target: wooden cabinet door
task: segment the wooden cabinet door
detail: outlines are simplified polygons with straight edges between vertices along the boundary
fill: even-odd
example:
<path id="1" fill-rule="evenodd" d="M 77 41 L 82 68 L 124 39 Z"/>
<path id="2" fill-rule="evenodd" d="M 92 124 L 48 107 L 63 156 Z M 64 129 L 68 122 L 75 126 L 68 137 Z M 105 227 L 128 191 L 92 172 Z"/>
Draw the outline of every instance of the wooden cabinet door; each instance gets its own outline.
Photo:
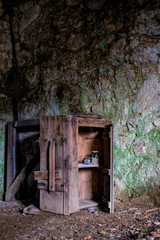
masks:
<path id="1" fill-rule="evenodd" d="M 66 129 L 67 125 L 65 120 L 65 116 L 46 116 L 41 119 L 40 126 L 40 140 L 39 138 L 40 146 L 40 170 L 38 183 L 38 187 L 40 190 L 40 208 L 43 210 L 63 214 L 68 214 L 67 201 L 69 200 L 65 197 L 68 196 L 65 192 L 67 191 L 66 187 L 67 183 L 67 179 L 66 177 L 68 168 L 64 167 L 67 165 L 66 160 L 65 154 L 67 154 L 67 148 L 66 133 L 67 133 Z"/>
<path id="2" fill-rule="evenodd" d="M 103 135 L 103 165 L 102 169 L 103 175 L 103 193 L 102 200 L 105 206 L 111 214 L 112 213 L 114 212 L 113 197 L 113 125 L 106 125 L 105 128 Z"/>

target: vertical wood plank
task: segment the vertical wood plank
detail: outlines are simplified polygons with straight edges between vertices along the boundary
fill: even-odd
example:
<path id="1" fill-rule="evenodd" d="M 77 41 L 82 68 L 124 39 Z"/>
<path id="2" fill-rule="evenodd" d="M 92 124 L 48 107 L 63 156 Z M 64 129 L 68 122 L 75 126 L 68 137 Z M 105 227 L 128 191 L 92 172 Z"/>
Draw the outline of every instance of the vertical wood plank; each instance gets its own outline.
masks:
<path id="1" fill-rule="evenodd" d="M 55 157 L 56 155 L 55 164 L 55 170 L 61 173 L 61 179 L 56 179 L 55 186 L 55 190 L 58 191 L 64 191 L 64 176 L 63 171 L 64 173 L 63 162 L 63 116 L 55 116 L 54 119 L 54 126 L 53 133 L 55 140 Z"/>
<path id="2" fill-rule="evenodd" d="M 68 144 L 69 158 L 69 207 L 70 213 L 74 212 L 79 211 L 79 205 L 78 186 L 78 119 L 75 117 L 69 117 L 68 120 L 67 140 Z"/>
<path id="3" fill-rule="evenodd" d="M 110 167 L 111 171 L 110 182 L 110 198 L 111 204 L 110 209 L 110 213 L 113 213 L 114 211 L 114 203 L 113 199 L 114 193 L 114 180 L 113 165 L 113 125 L 111 125 L 110 130 Z"/>
<path id="4" fill-rule="evenodd" d="M 69 208 L 69 168 L 70 164 L 69 160 L 68 143 L 67 135 L 68 129 L 68 122 L 69 120 L 67 116 L 63 116 L 63 161 L 64 177 L 64 202 L 63 200 L 64 206 L 64 215 L 68 215 L 70 213 Z"/>
<path id="5" fill-rule="evenodd" d="M 13 178 L 14 180 L 17 174 L 21 170 L 18 165 L 17 152 L 16 153 L 17 149 L 17 129 L 15 128 L 13 128 L 13 145 L 12 149 L 13 153 L 12 152 L 13 156 Z"/>
<path id="6" fill-rule="evenodd" d="M 63 214 L 63 192 L 47 192 L 46 190 L 42 190 L 41 188 L 40 193 L 40 208 L 45 211 L 53 212 L 54 213 Z"/>
<path id="7" fill-rule="evenodd" d="M 50 141 L 49 150 L 49 190 L 51 191 L 55 191 L 55 141 Z"/>
<path id="8" fill-rule="evenodd" d="M 63 159 L 63 125 L 62 116 L 48 116 L 43 119 L 41 126 L 42 127 L 41 132 L 43 137 L 45 138 L 46 142 L 50 143 L 50 147 L 48 159 L 50 159 L 51 162 L 48 164 L 51 166 L 47 166 L 47 164 L 43 162 L 43 157 L 41 159 L 40 165 L 46 167 L 48 170 L 48 167 L 52 168 L 56 169 L 55 170 L 55 174 L 59 174 L 58 175 L 55 181 L 55 189 L 53 188 L 54 191 L 40 190 L 40 208 L 43 210 L 61 214 L 64 214 L 64 190 Z M 50 180 L 50 182 L 55 180 L 53 178 L 54 174 L 53 172 L 52 175 L 53 176 L 49 176 Z M 54 151 L 55 153 L 55 161 L 51 161 L 54 156 Z M 54 146 L 52 146 L 53 141 L 54 142 L 55 142 Z M 48 149 L 46 145 L 46 147 L 48 153 Z M 55 162 L 55 168 L 54 167 L 54 162 Z M 42 154 L 43 156 L 43 151 L 42 150 Z M 54 147 L 55 145 L 55 149 L 53 149 Z M 45 159 L 46 163 L 47 159 Z"/>
<path id="9" fill-rule="evenodd" d="M 40 119 L 40 136 L 39 140 L 40 150 L 40 171 L 45 172 L 48 170 L 48 165 L 47 161 L 48 155 L 48 149 L 49 145 L 48 136 L 48 117 L 44 117 Z M 49 188 L 48 181 L 49 180 L 43 180 L 43 184 Z M 44 200 L 46 199 L 42 200 L 42 198 L 40 198 L 40 207 L 42 210 L 43 206 L 43 201 L 46 201 Z M 41 189 L 40 192 L 41 194 Z"/>
<path id="10" fill-rule="evenodd" d="M 104 177 L 103 186 L 104 190 L 103 191 L 103 201 L 109 209 L 110 213 L 112 213 L 114 212 L 113 195 L 113 125 L 109 125 L 105 127 L 105 131 L 103 136 L 104 146 L 104 170 L 107 170 L 103 172 Z"/>
<path id="11" fill-rule="evenodd" d="M 6 191 L 8 190 L 13 180 L 13 124 L 12 122 L 8 122 L 7 127 L 7 148 L 6 165 Z"/>
<path id="12" fill-rule="evenodd" d="M 42 171 L 46 171 L 47 169 L 47 153 L 48 143 L 47 139 L 48 127 L 48 119 L 47 117 L 43 117 L 40 121 L 40 136 L 39 140 L 40 150 L 40 170 Z"/>

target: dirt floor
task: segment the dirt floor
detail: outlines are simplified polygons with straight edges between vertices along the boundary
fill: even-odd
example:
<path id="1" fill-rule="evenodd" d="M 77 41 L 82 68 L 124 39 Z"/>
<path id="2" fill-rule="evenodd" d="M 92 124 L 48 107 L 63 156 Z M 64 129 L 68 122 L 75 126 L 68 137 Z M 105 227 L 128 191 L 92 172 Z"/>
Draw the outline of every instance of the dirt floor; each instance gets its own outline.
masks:
<path id="1" fill-rule="evenodd" d="M 85 240 L 94 239 L 115 239 L 113 240 L 122 239 L 160 239 L 160 208 L 155 207 L 151 209 L 144 207 L 139 207 L 124 203 L 118 202 L 115 203 L 115 214 L 110 214 L 98 209 L 94 209 L 82 210 L 69 216 L 64 216 L 56 214 L 44 213 L 41 215 L 30 215 L 23 213 L 24 204 L 16 201 L 7 203 L 0 201 L 0 240 L 19 240 L 23 239 L 40 240 L 46 240 L 59 239 L 70 240 L 81 239 Z"/>

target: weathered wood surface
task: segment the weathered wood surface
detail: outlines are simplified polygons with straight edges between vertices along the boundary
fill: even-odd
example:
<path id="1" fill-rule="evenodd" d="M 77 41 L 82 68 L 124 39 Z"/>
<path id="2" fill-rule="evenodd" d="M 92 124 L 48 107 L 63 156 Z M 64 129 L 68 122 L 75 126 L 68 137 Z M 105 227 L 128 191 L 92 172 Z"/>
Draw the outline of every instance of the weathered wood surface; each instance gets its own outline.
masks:
<path id="1" fill-rule="evenodd" d="M 36 126 L 40 124 L 40 120 L 38 119 L 32 119 L 28 120 L 20 121 L 13 122 L 15 128 L 22 127 L 27 127 Z"/>
<path id="2" fill-rule="evenodd" d="M 21 171 L 19 174 L 12 183 L 9 188 L 5 193 L 5 201 L 10 201 L 12 197 L 16 194 L 20 187 L 23 183 L 25 179 L 33 169 L 36 165 L 38 161 L 38 158 L 36 154 L 35 157 L 30 160 L 27 164 Z"/>
<path id="3" fill-rule="evenodd" d="M 49 182 L 45 183 L 46 182 L 37 182 L 40 189 L 40 207 L 42 210 L 49 211 L 57 213 L 64 214 L 64 172 L 63 149 L 63 144 L 64 140 L 63 131 L 63 116 L 59 117 L 60 116 L 46 116 L 41 119 L 40 134 L 40 139 L 47 144 L 41 145 L 41 147 L 40 170 L 49 170 Z M 47 186 L 48 183 L 48 189 L 44 190 Z M 43 151 L 42 149 L 43 146 Z"/>
<path id="4" fill-rule="evenodd" d="M 55 169 L 61 171 L 62 173 L 62 177 L 61 179 L 57 179 L 55 183 L 55 190 L 58 191 L 64 191 L 64 169 L 63 146 L 64 137 L 63 134 L 63 116 L 57 117 L 59 116 L 55 116 L 53 120 L 54 126 L 53 125 L 52 136 L 54 140 L 55 138 L 55 157 L 56 155 L 55 164 Z"/>
<path id="5" fill-rule="evenodd" d="M 63 207 L 63 194 L 64 196 L 63 192 L 49 192 L 45 190 L 42 190 L 41 188 L 40 193 L 40 209 L 42 210 L 51 212 L 55 213 L 64 214 Z"/>
<path id="6" fill-rule="evenodd" d="M 51 191 L 55 191 L 55 176 L 56 178 L 55 173 L 55 141 L 50 141 L 49 150 L 49 190 Z"/>
<path id="7" fill-rule="evenodd" d="M 12 122 L 8 122 L 7 127 L 7 133 L 6 131 L 7 139 L 7 145 L 5 146 L 7 150 L 6 163 L 5 161 L 6 173 L 6 181 L 5 185 L 6 191 L 8 190 L 15 176 L 13 175 L 15 175 L 14 171 L 15 173 L 14 167 L 15 169 L 15 163 L 16 145 L 16 130 L 17 129 L 13 128 L 13 124 Z"/>
<path id="8" fill-rule="evenodd" d="M 101 171 L 100 173 L 99 169 L 94 168 L 90 169 L 86 168 L 88 169 L 79 169 L 78 175 L 79 191 L 79 199 L 81 200 L 85 200 L 100 199 L 102 195 L 102 180 L 103 180 L 101 176 Z"/>
<path id="9" fill-rule="evenodd" d="M 104 157 L 103 155 L 104 162 L 102 170 L 103 178 L 103 195 L 102 200 L 104 203 L 108 208 L 110 213 L 112 213 L 114 212 L 113 195 L 113 126 L 111 125 L 109 125 L 105 127 L 105 130 L 103 136 L 103 151 Z"/>
<path id="10" fill-rule="evenodd" d="M 99 119 L 101 119 L 105 117 L 101 114 L 97 114 L 91 113 L 90 114 L 88 113 L 84 114 L 86 113 L 78 113 L 73 115 L 74 117 L 85 118 Z"/>
<path id="11" fill-rule="evenodd" d="M 49 179 L 49 175 L 48 171 L 42 172 L 44 171 L 34 171 L 34 179 L 37 180 L 48 180 Z M 62 171 L 60 170 L 55 170 L 55 180 L 59 180 L 62 179 Z"/>
<path id="12" fill-rule="evenodd" d="M 62 158 L 63 164 L 64 181 L 64 215 L 68 215 L 70 213 L 69 204 L 69 163 L 70 165 L 69 160 L 70 160 L 69 158 L 68 143 L 68 131 L 71 129 L 68 129 L 69 118 L 66 117 L 68 116 L 63 116 L 63 151 L 63 160 Z"/>
<path id="13" fill-rule="evenodd" d="M 69 155 L 69 207 L 70 213 L 74 212 L 79 211 L 79 205 L 78 186 L 78 119 L 76 118 L 72 118 L 69 120 L 68 127 L 68 135 L 67 140 Z"/>
<path id="14" fill-rule="evenodd" d="M 110 176 L 112 173 L 110 166 L 110 160 L 112 153 L 112 146 L 107 134 L 107 138 L 104 142 L 105 151 L 102 142 L 102 133 L 105 129 L 105 126 L 111 124 L 111 120 L 97 118 L 97 116 L 85 116 L 81 115 L 77 116 L 67 115 L 69 116 L 48 116 L 41 119 L 41 133 L 40 137 L 41 151 L 41 157 L 40 170 L 51 171 L 51 176 L 49 173 L 49 181 L 45 180 L 39 180 L 38 185 L 40 189 L 40 206 L 42 210 L 65 214 L 66 215 L 79 210 L 79 199 L 85 200 L 102 199 L 111 192 L 109 192 L 110 186 Z M 97 151 L 96 150 L 102 153 L 102 149 L 106 158 L 103 163 L 105 168 L 102 167 L 102 158 L 101 160 L 101 168 L 84 169 L 80 169 L 78 173 L 78 160 L 80 163 L 85 155 L 91 155 L 93 151 Z M 82 131 L 83 127 L 92 127 L 89 132 Z M 107 206 L 110 206 L 110 202 L 107 198 Z M 55 148 L 51 145 L 54 140 L 55 144 Z M 55 190 L 53 187 L 55 180 Z M 107 174 L 107 178 L 103 176 Z M 104 180 L 105 184 L 101 184 Z M 53 171 L 55 166 L 55 172 Z"/>
<path id="15" fill-rule="evenodd" d="M 48 192 L 48 181 L 46 180 L 38 180 L 37 183 L 37 187 L 38 189 L 47 190 Z"/>
<path id="16" fill-rule="evenodd" d="M 5 201 L 10 201 L 11 199 L 16 193 L 19 189 L 25 178 L 25 174 L 26 168 L 25 166 L 20 173 L 11 185 L 5 194 Z"/>
<path id="17" fill-rule="evenodd" d="M 45 212 L 37 208 L 35 205 L 32 204 L 28 206 L 23 209 L 23 213 L 27 214 L 38 215 L 44 215 L 45 213 Z"/>
<path id="18" fill-rule="evenodd" d="M 110 213 L 113 213 L 114 211 L 114 202 L 113 198 L 114 194 L 114 180 L 113 165 L 113 125 L 110 125 L 110 203 L 111 201 Z"/>
<path id="19" fill-rule="evenodd" d="M 78 162 L 80 163 L 86 157 L 91 157 L 92 155 L 92 151 L 96 151 L 96 150 L 100 151 L 100 140 L 101 136 L 100 136 L 98 131 L 97 129 L 92 132 L 89 129 L 88 131 L 83 129 L 84 128 L 79 128 L 78 139 Z"/>
<path id="20" fill-rule="evenodd" d="M 82 126 L 86 127 L 84 126 L 93 127 L 102 127 L 102 128 L 106 126 L 107 125 L 111 124 L 111 121 L 107 119 L 99 119 L 85 118 L 87 119 L 82 118 L 78 118 L 78 126 Z"/>
<path id="21" fill-rule="evenodd" d="M 96 168 L 100 166 L 96 164 L 94 164 L 90 163 L 92 164 L 87 164 L 79 163 L 78 166 L 78 168 Z"/>
<path id="22" fill-rule="evenodd" d="M 99 203 L 95 201 L 91 200 L 80 200 L 79 203 L 79 209 L 83 209 L 87 208 L 94 207 L 98 206 Z"/>
<path id="23" fill-rule="evenodd" d="M 41 171 L 34 171 L 34 179 L 37 180 L 48 180 L 48 171 L 43 171 L 45 172 Z"/>

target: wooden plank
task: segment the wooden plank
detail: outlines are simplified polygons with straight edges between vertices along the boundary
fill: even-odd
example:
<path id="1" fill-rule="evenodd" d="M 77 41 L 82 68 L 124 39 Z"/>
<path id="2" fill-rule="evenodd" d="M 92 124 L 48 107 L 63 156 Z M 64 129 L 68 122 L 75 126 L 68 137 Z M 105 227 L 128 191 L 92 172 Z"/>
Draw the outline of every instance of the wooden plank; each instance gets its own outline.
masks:
<path id="1" fill-rule="evenodd" d="M 109 208 L 109 212 L 112 213 L 114 212 L 113 193 L 113 126 L 111 125 L 109 125 L 105 127 L 105 130 L 103 136 L 104 149 L 103 154 L 104 154 L 103 159 L 104 157 L 104 162 L 102 170 L 103 176 L 103 196 L 102 200 L 106 206 L 107 207 Z"/>
<path id="2" fill-rule="evenodd" d="M 64 191 L 64 166 L 63 149 L 63 143 L 64 139 L 63 132 L 63 116 L 55 116 L 54 118 L 52 134 L 52 137 L 55 141 L 55 168 L 56 172 L 57 170 L 62 172 L 62 178 L 60 179 L 56 179 L 55 186 L 55 190 L 58 191 Z"/>
<path id="3" fill-rule="evenodd" d="M 38 160 L 37 155 L 35 155 L 34 158 L 30 159 L 25 167 L 24 167 L 16 178 L 12 183 L 7 191 L 6 190 L 5 197 L 5 201 L 10 201 L 12 197 L 16 194 L 27 175 L 31 172 L 36 165 Z"/>
<path id="4" fill-rule="evenodd" d="M 68 142 L 68 134 L 69 128 L 68 130 L 69 125 L 68 125 L 70 117 L 69 119 L 67 116 L 63 116 L 63 148 L 63 166 L 64 172 L 63 170 L 64 182 L 64 211 L 63 209 L 64 215 L 68 215 L 70 213 L 69 204 L 69 188 L 70 190 L 69 181 L 69 174 L 70 164 L 69 159 Z"/>
<path id="5" fill-rule="evenodd" d="M 48 171 L 42 172 L 44 171 L 34 171 L 34 179 L 37 180 L 48 180 Z"/>
<path id="6" fill-rule="evenodd" d="M 58 180 L 62 179 L 63 178 L 62 174 L 62 170 L 55 170 L 55 179 Z"/>
<path id="7" fill-rule="evenodd" d="M 55 191 L 55 176 L 56 178 L 55 173 L 55 141 L 50 141 L 49 152 L 49 190 L 51 191 Z"/>
<path id="8" fill-rule="evenodd" d="M 46 211 L 56 213 L 62 214 L 64 213 L 63 210 L 63 194 L 65 193 L 61 192 L 48 192 L 45 190 L 40 190 L 40 209 Z"/>
<path id="9" fill-rule="evenodd" d="M 6 168 L 6 190 L 8 190 L 13 180 L 13 124 L 12 122 L 8 122 L 7 126 L 7 130 L 5 131 L 7 131 L 6 136 L 7 134 L 7 143 L 6 150 L 7 148 L 6 164 L 5 162 Z"/>
<path id="10" fill-rule="evenodd" d="M 41 121 L 41 137 L 47 141 L 48 143 L 52 141 L 55 141 L 55 191 L 42 190 L 46 187 L 45 184 L 40 184 L 42 185 L 40 191 L 40 208 L 45 211 L 48 211 L 61 214 L 64 214 L 64 183 L 63 166 L 64 162 L 63 161 L 63 132 L 62 115 L 61 117 L 57 116 L 46 116 L 48 117 L 44 117 Z M 45 153 L 41 149 L 41 155 L 40 168 L 47 169 L 47 164 L 49 164 L 48 159 L 49 161 L 49 157 L 48 155 L 52 154 L 52 152 L 48 147 L 44 147 Z M 49 190 L 49 186 L 48 185 L 48 190 Z M 49 166 L 52 167 L 54 166 Z"/>
<path id="11" fill-rule="evenodd" d="M 114 213 L 114 202 L 113 197 L 114 199 L 113 195 L 114 197 L 114 180 L 113 165 L 113 125 L 111 125 L 110 128 L 110 205 L 111 203 L 110 208 L 110 213 Z"/>
<path id="12" fill-rule="evenodd" d="M 152 208 L 154 209 L 149 209 L 144 212 L 149 213 L 151 212 L 160 210 L 160 208 Z"/>
<path id="13" fill-rule="evenodd" d="M 12 134 L 13 138 L 12 141 L 13 141 L 12 145 L 13 143 L 12 150 L 12 158 L 13 164 L 12 162 L 13 172 L 13 180 L 15 177 L 17 172 L 19 172 L 19 170 L 20 170 L 16 160 L 16 154 L 17 146 L 16 148 L 17 142 L 17 132 L 16 128 L 13 128 L 13 136 Z"/>
<path id="14" fill-rule="evenodd" d="M 74 118 L 68 118 L 68 122 L 67 139 L 68 150 L 69 162 L 69 209 L 70 213 L 74 212 L 79 211 L 79 205 L 78 186 L 78 119 L 73 117 Z"/>
<path id="15" fill-rule="evenodd" d="M 24 180 L 26 175 L 25 174 L 26 170 L 26 166 L 25 166 L 17 177 L 9 188 L 5 194 L 5 201 L 10 201 L 11 199 L 16 193 L 20 187 Z"/>
<path id="16" fill-rule="evenodd" d="M 83 199 L 88 200 L 93 199 L 92 186 L 93 171 L 90 169 L 86 169 L 82 170 L 79 170 L 78 176 L 79 190 L 79 200 L 85 200 Z"/>
<path id="17" fill-rule="evenodd" d="M 97 128 L 92 130 L 88 128 L 79 127 L 78 138 L 78 162 L 81 163 L 84 158 L 87 157 L 91 157 L 92 155 L 92 151 L 98 150 L 99 152 L 100 150 L 100 146 L 101 136 L 100 136 Z"/>
<path id="18" fill-rule="evenodd" d="M 13 122 L 15 128 L 22 127 L 28 127 L 40 125 L 40 120 L 38 119 L 31 119 L 29 120 L 19 121 Z"/>
<path id="19" fill-rule="evenodd" d="M 37 183 L 37 188 L 40 189 L 44 190 L 48 190 L 48 181 L 46 180 L 38 180 Z"/>
<path id="20" fill-rule="evenodd" d="M 23 209 L 23 213 L 27 214 L 38 215 L 44 215 L 45 213 L 45 212 L 37 208 L 35 205 L 32 204 L 28 206 Z"/>
<path id="21" fill-rule="evenodd" d="M 86 118 L 99 119 L 101 119 L 105 117 L 101 114 L 88 113 L 84 114 L 86 113 L 80 113 L 72 115 L 75 117 Z"/>
<path id="22" fill-rule="evenodd" d="M 80 200 L 79 203 L 79 209 L 84 209 L 92 207 L 96 207 L 100 204 L 98 202 L 91 200 Z"/>
<path id="23" fill-rule="evenodd" d="M 48 151 L 49 141 L 46 139 L 44 139 L 40 137 L 39 139 L 40 149 L 40 171 L 44 172 L 47 171 L 47 161 Z"/>
<path id="24" fill-rule="evenodd" d="M 37 180 L 48 180 L 49 179 L 48 176 L 48 174 L 49 176 L 48 171 L 42 172 L 44 171 L 34 171 L 34 179 Z M 58 180 L 62 179 L 62 171 L 60 170 L 55 170 L 55 179 Z"/>
<path id="25" fill-rule="evenodd" d="M 86 169 L 79 169 L 78 179 L 79 185 L 79 199 L 82 200 L 94 200 L 92 199 L 100 200 L 102 195 L 102 180 L 103 180 L 101 175 L 102 175 L 98 168 L 88 168 Z"/>
<path id="26" fill-rule="evenodd" d="M 96 168 L 100 166 L 96 164 L 85 164 L 79 163 L 78 166 L 78 168 Z"/>
<path id="27" fill-rule="evenodd" d="M 106 126 L 104 125 L 108 125 L 111 124 L 111 121 L 107 119 L 97 119 L 85 118 L 87 119 L 82 118 L 78 118 L 78 125 L 81 126 L 87 127 L 85 126 L 92 127 L 102 127 L 102 128 Z"/>
<path id="28" fill-rule="evenodd" d="M 47 116 L 45 116 L 41 118 L 40 121 L 40 138 L 43 139 L 48 140 L 49 136 L 49 117 Z"/>

